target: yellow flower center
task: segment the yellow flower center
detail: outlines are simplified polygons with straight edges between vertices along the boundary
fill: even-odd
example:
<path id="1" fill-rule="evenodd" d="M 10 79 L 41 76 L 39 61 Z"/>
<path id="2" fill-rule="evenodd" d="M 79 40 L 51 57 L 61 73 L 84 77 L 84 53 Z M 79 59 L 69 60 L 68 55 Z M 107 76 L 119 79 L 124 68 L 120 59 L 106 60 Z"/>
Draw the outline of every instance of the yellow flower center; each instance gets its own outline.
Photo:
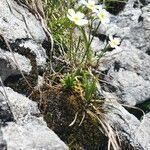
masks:
<path id="1" fill-rule="evenodd" d="M 75 22 L 80 20 L 80 18 L 76 16 L 73 18 Z"/>
<path id="2" fill-rule="evenodd" d="M 114 40 L 111 40 L 110 44 L 112 48 L 113 48 L 117 47 L 120 43 L 121 42 L 117 39 L 112 39 Z"/>
<path id="3" fill-rule="evenodd" d="M 100 19 L 101 20 L 105 19 L 105 14 L 103 13 L 101 13 L 98 15 Z"/>
<path id="4" fill-rule="evenodd" d="M 119 45 L 119 41 L 114 39 L 112 42 L 113 45 Z"/>
<path id="5" fill-rule="evenodd" d="M 87 7 L 92 10 L 93 10 L 95 5 L 93 4 L 88 4 Z"/>

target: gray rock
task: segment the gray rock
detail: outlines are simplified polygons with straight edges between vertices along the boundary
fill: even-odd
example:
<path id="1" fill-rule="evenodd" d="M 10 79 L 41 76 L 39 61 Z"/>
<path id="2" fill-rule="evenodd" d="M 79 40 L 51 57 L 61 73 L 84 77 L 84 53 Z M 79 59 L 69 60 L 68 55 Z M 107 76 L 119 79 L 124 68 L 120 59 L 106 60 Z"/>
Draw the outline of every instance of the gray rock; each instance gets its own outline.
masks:
<path id="1" fill-rule="evenodd" d="M 105 32 L 100 30 L 99 29 L 98 33 L 102 33 L 108 36 L 110 34 L 118 36 L 122 39 L 120 47 L 120 50 L 114 50 L 110 52 L 106 52 L 106 54 L 101 60 L 99 67 L 99 71 L 107 72 L 104 77 L 105 83 L 103 83 L 103 87 L 105 91 L 103 92 L 105 97 L 109 97 L 111 101 L 106 108 L 108 111 L 106 117 L 114 129 L 116 129 L 119 136 L 126 146 L 129 144 L 132 147 L 124 147 L 124 149 L 128 149 L 149 150 L 150 148 L 150 131 L 149 133 L 150 127 L 148 122 L 149 120 L 149 113 L 145 115 L 141 122 L 133 115 L 127 111 L 119 104 L 115 100 L 126 104 L 130 108 L 145 101 L 150 98 L 150 50 L 150 6 L 145 0 L 146 5 L 141 8 L 141 4 L 134 8 L 135 0 L 129 0 L 124 10 L 116 16 L 111 16 L 111 22 Z M 97 52 L 97 46 L 93 46 L 93 50 Z M 95 40 L 96 45 L 101 42 Z M 109 94 L 106 92 L 112 92 Z"/>
<path id="2" fill-rule="evenodd" d="M 146 5 L 150 3 L 150 0 L 144 0 L 143 3 L 143 5 Z"/>
<path id="3" fill-rule="evenodd" d="M 131 114 L 127 111 L 118 103 L 114 100 L 112 101 L 107 101 L 106 104 L 105 110 L 107 110 L 108 111 L 106 115 L 106 120 L 108 120 L 108 122 L 117 133 L 118 137 L 120 140 L 120 142 L 123 141 L 122 144 L 122 149 L 132 149 L 134 147 L 135 150 L 143 150 L 143 145 L 136 139 L 137 131 L 138 130 L 140 126 L 140 122 L 135 116 Z"/>
<path id="4" fill-rule="evenodd" d="M 142 8 L 143 14 L 142 13 L 143 21 L 143 27 L 145 30 L 150 30 L 149 23 L 150 25 L 150 4 L 148 5 L 147 6 Z M 150 31 L 147 32 L 149 33 Z"/>
<path id="5" fill-rule="evenodd" d="M 1 130 L 1 126 L 0 129 L 0 150 L 7 150 L 7 148 L 6 141 L 4 141 L 3 136 Z"/>
<path id="6" fill-rule="evenodd" d="M 11 88 L 6 88 L 0 87 L 0 91 L 3 93 L 6 92 L 7 93 L 7 97 L 10 109 L 14 116 L 15 121 L 16 120 L 20 118 L 22 118 L 28 114 L 34 115 L 38 115 L 40 113 L 37 106 L 37 103 L 28 99 L 28 98 L 22 95 L 17 93 L 18 92 L 14 92 Z M 4 90 L 5 88 L 5 91 Z"/>
<path id="7" fill-rule="evenodd" d="M 32 51 L 31 52 L 35 53 L 36 57 L 37 66 L 39 69 L 40 70 L 44 70 L 46 66 L 47 63 L 46 60 L 48 58 L 46 54 L 46 50 L 43 48 L 41 44 L 35 43 L 37 42 L 30 40 L 26 40 L 28 41 L 23 41 L 18 45 L 21 47 L 28 48 Z"/>
<path id="8" fill-rule="evenodd" d="M 33 80 L 37 80 L 38 76 L 38 71 L 43 71 L 46 67 L 46 58 L 47 60 L 46 50 L 42 46 L 43 42 L 48 39 L 44 31 L 41 23 L 39 19 L 25 7 L 21 6 L 14 0 L 0 0 L 0 31 L 1 35 L 0 40 L 0 76 L 4 82 L 11 76 L 19 75 L 21 74 L 20 70 L 24 73 L 26 77 L 31 77 L 31 81 Z M 7 149 L 10 150 L 63 150 L 69 149 L 59 138 L 53 131 L 48 128 L 42 116 L 40 116 L 40 112 L 38 108 L 37 103 L 32 101 L 25 96 L 13 91 L 12 89 L 0 86 L 0 149 L 3 150 Z M 18 87 L 23 85 L 17 83 L 23 83 L 21 78 L 19 81 L 14 83 L 10 81 L 13 86 L 12 87 L 16 86 Z M 13 55 L 8 47 L 4 39 L 6 39 L 9 45 L 13 52 Z"/>
<path id="9" fill-rule="evenodd" d="M 0 62 L 1 60 L 0 69 L 0 75 L 1 77 L 4 82 L 6 78 L 10 76 L 21 74 L 20 70 L 27 75 L 29 75 L 33 69 L 38 69 L 39 71 L 43 71 L 46 67 L 46 60 L 47 58 L 46 51 L 42 46 L 43 41 L 48 39 L 42 26 L 41 22 L 26 8 L 18 4 L 16 1 L 12 0 L 1 0 L 0 5 L 0 32 L 2 37 L 0 40 L 1 44 L 0 49 Z M 12 57 L 12 52 L 11 54 L 10 49 L 7 48 L 5 41 L 1 39 L 5 38 L 10 45 L 11 48 L 14 53 L 15 58 L 18 64 L 17 66 L 15 60 L 14 62 L 14 57 Z M 19 66 L 20 69 L 18 69 L 18 65 Z M 28 54 L 31 53 L 31 55 Z"/>
<path id="10" fill-rule="evenodd" d="M 104 95 L 106 99 L 105 103 L 104 108 L 106 111 L 107 112 L 105 116 L 107 118 L 105 118 L 108 124 L 115 130 L 122 145 L 122 149 L 124 150 L 128 149 L 141 150 L 148 150 L 150 149 L 149 140 L 150 135 L 149 128 L 149 124 L 148 124 L 150 117 L 150 113 L 149 113 L 145 115 L 144 116 L 142 121 L 138 120 L 133 114 L 130 114 L 125 108 L 132 108 L 128 105 L 124 108 L 123 106 L 125 106 L 118 103 L 117 97 L 110 93 L 103 91 L 103 97 Z"/>
<path id="11" fill-rule="evenodd" d="M 110 34 L 120 37 L 122 41 L 120 46 L 121 50 L 114 50 L 111 52 L 107 52 L 105 56 L 101 60 L 99 67 L 99 71 L 106 71 L 108 76 L 104 77 L 104 80 L 113 85 L 113 89 L 114 95 L 118 96 L 122 102 L 131 105 L 135 105 L 143 102 L 147 100 L 150 96 L 150 75 L 149 77 L 150 71 L 150 55 L 149 57 L 150 51 L 150 23 L 150 5 L 147 5 L 141 8 L 139 3 L 139 7 L 134 8 L 135 0 L 129 0 L 124 10 L 120 14 L 116 16 L 112 16 L 111 22 L 108 28 L 105 33 L 107 36 Z M 112 90 L 112 86 L 108 89 L 108 85 L 105 85 L 105 91 Z M 97 51 L 97 45 L 95 49 L 93 45 L 93 50 Z M 107 77 L 111 77 L 111 79 Z"/>
<path id="12" fill-rule="evenodd" d="M 30 70 L 31 72 L 32 67 L 29 59 L 24 56 L 17 54 L 19 53 L 14 53 L 14 57 L 13 58 L 13 54 L 11 52 L 2 50 L 1 48 L 0 50 L 0 75 L 3 81 L 8 77 L 11 75 L 13 75 L 20 74 L 20 70 L 18 68 L 18 64 L 19 66 L 19 67 L 23 73 L 29 74 Z M 14 59 L 15 56 L 16 61 L 17 59 L 17 65 L 16 62 Z"/>
<path id="13" fill-rule="evenodd" d="M 61 141 L 55 133 L 48 128 L 42 117 L 38 117 L 40 112 L 39 111 L 37 105 L 37 103 L 30 100 L 24 96 L 13 91 L 12 89 L 8 88 L 4 88 L 0 87 L 0 92 L 2 93 L 6 92 L 10 109 L 13 114 L 15 121 L 16 122 L 8 122 L 7 125 L 1 127 L 1 128 L 3 135 L 3 139 L 6 141 L 8 150 L 30 150 L 28 149 L 38 150 L 42 149 L 47 150 L 57 150 L 61 149 L 62 150 L 66 150 L 68 149 L 66 145 Z"/>
<path id="14" fill-rule="evenodd" d="M 62 142 L 54 132 L 47 127 L 42 118 L 33 117 L 29 116 L 25 116 L 23 120 L 20 120 L 16 123 L 8 123 L 8 125 L 7 126 L 2 128 L 3 136 L 3 137 L 7 142 L 7 146 L 8 150 L 43 150 L 41 149 L 48 150 L 66 150 L 68 149 L 66 145 Z"/>
<path id="15" fill-rule="evenodd" d="M 0 3 L 0 33 L 4 36 L 9 40 L 14 41 L 19 38 L 20 39 L 25 38 L 29 38 L 33 39 L 37 42 L 42 42 L 46 37 L 46 36 L 43 30 L 40 22 L 33 14 L 29 12 L 29 10 L 19 5 L 13 0 L 1 0 Z"/>
<path id="16" fill-rule="evenodd" d="M 149 77 L 150 70 L 150 66 L 149 61 L 150 63 L 150 57 L 146 54 L 145 53 L 140 51 L 133 46 L 131 45 L 129 41 L 124 40 L 120 46 L 122 50 L 120 51 L 115 50 L 111 52 L 107 52 L 105 57 L 100 60 L 104 63 L 100 63 L 99 70 L 104 70 L 102 71 L 108 70 L 108 71 L 107 75 L 112 78 L 111 79 L 106 76 L 105 79 L 109 83 L 110 83 L 114 86 L 115 90 L 114 94 L 116 94 L 121 100 L 123 102 L 130 105 L 135 105 L 139 103 L 143 102 L 149 98 L 150 96 L 150 75 Z"/>
<path id="17" fill-rule="evenodd" d="M 0 92 L 0 126 L 6 123 L 7 122 L 15 120 L 14 119 L 13 115 L 7 102 L 6 99 L 5 92 L 4 94 L 1 90 Z"/>
<path id="18" fill-rule="evenodd" d="M 149 139 L 150 135 L 150 128 L 149 124 L 150 120 L 150 113 L 146 113 L 148 114 L 144 115 L 143 120 L 141 122 L 139 129 L 137 131 L 137 137 L 136 137 L 140 142 L 143 146 L 144 144 L 145 149 L 149 150 L 150 148 L 150 137 Z"/>
<path id="19" fill-rule="evenodd" d="M 119 32 L 116 34 L 124 39 L 129 39 L 130 43 L 140 50 L 145 51 L 145 52 L 149 49 L 150 45 L 149 41 L 150 33 L 149 27 L 150 25 L 150 21 L 149 8 L 150 6 L 148 5 L 142 8 L 143 9 L 137 8 L 133 8 L 133 5 L 134 3 L 129 2 L 124 11 L 118 16 L 117 17 L 115 21 L 114 21 L 118 27 L 119 27 L 117 31 Z M 119 29 L 120 27 L 120 31 Z"/>

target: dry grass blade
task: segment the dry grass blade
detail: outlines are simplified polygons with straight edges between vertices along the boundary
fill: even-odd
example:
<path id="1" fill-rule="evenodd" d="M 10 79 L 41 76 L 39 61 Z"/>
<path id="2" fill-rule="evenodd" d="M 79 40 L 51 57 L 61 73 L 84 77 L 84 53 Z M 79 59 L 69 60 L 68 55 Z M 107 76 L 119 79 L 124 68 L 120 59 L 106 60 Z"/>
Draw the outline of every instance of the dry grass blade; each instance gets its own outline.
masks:
<path id="1" fill-rule="evenodd" d="M 74 120 L 70 123 L 69 127 L 70 126 L 74 125 L 74 124 L 76 121 L 77 120 L 78 112 L 75 114 Z"/>
<path id="2" fill-rule="evenodd" d="M 83 116 L 80 123 L 79 124 L 80 127 L 83 122 L 85 118 L 85 112 L 83 112 Z"/>
<path id="3" fill-rule="evenodd" d="M 95 113 L 92 112 L 93 115 L 97 120 L 100 124 L 102 128 L 103 131 L 108 138 L 110 142 L 110 143 L 112 146 L 114 150 L 118 150 L 120 149 L 119 145 L 117 141 L 115 132 L 109 124 L 105 119 L 105 114 L 100 111 L 93 105 L 91 105 L 95 111 Z M 109 144 L 108 145 L 109 147 Z"/>

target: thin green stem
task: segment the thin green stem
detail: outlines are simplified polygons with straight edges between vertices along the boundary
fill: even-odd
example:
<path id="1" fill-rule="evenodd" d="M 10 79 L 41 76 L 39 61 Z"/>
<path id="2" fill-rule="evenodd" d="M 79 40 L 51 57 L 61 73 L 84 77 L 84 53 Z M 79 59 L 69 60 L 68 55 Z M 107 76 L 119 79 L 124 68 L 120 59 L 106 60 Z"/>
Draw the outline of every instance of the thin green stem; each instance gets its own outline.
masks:
<path id="1" fill-rule="evenodd" d="M 101 23 L 100 21 L 94 32 L 96 33 L 98 30 Z M 94 38 L 94 34 L 91 39 L 89 44 L 91 45 L 92 42 Z"/>
<path id="2" fill-rule="evenodd" d="M 69 48 L 69 59 L 72 65 L 72 60 L 73 46 L 73 31 L 74 30 L 70 29 L 70 38 L 69 45 L 70 43 Z"/>
<path id="3" fill-rule="evenodd" d="M 81 28 L 81 33 L 82 31 L 84 45 L 85 47 L 85 51 L 86 63 L 91 63 L 92 56 L 92 52 L 90 48 L 90 44 L 86 34 L 86 32 L 84 28 Z M 84 61 L 84 58 L 83 59 Z"/>
<path id="4" fill-rule="evenodd" d="M 96 65 L 97 67 L 100 60 L 104 55 L 107 51 L 107 47 L 108 49 L 107 45 L 103 48 L 105 49 L 102 49 L 100 54 L 98 55 L 98 59 Z"/>
<path id="5" fill-rule="evenodd" d="M 94 34 L 91 39 L 90 42 L 89 41 L 87 41 L 87 36 L 85 35 L 85 30 L 83 28 L 81 28 L 82 30 L 81 30 L 83 33 L 82 34 L 83 34 L 83 36 L 86 36 L 86 39 L 84 38 L 84 40 L 86 40 L 86 41 L 83 42 L 86 42 L 86 45 L 87 47 L 86 47 L 86 51 L 82 59 L 81 64 L 83 63 L 84 60 L 85 59 L 86 55 L 90 55 L 87 57 L 88 59 L 87 60 L 89 60 L 88 63 L 91 63 L 91 59 L 92 59 L 92 51 L 90 47 L 91 46 L 91 44 L 94 38 Z M 94 32 L 97 32 L 98 29 L 99 29 L 99 26 L 100 26 L 101 22 L 99 22 L 99 24 L 97 26 Z M 90 39 L 90 34 L 89 34 L 89 39 Z M 92 28 L 91 26 L 90 28 Z M 89 59 L 90 56 L 90 59 Z"/>

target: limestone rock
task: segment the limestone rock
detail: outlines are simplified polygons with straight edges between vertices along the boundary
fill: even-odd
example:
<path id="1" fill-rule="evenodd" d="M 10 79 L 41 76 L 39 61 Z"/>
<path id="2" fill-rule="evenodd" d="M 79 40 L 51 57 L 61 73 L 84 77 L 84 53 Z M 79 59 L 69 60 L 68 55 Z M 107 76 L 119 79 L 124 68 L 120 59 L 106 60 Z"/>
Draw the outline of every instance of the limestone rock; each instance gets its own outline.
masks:
<path id="1" fill-rule="evenodd" d="M 7 95 L 7 101 L 5 96 L 5 102 L 10 106 L 9 109 L 12 113 L 14 117 L 14 121 L 10 120 L 7 121 L 5 125 L 1 127 L 3 138 L 6 142 L 7 148 L 9 150 L 21 150 L 19 149 L 26 150 L 32 149 L 34 150 L 38 150 L 43 149 L 48 150 L 52 150 L 56 149 L 57 150 L 61 149 L 62 150 L 66 150 L 68 149 L 66 145 L 62 142 L 54 132 L 48 128 L 42 117 L 38 117 L 39 115 L 39 111 L 36 102 L 34 102 L 24 96 L 13 91 L 13 89 L 0 87 L 0 92 L 2 93 L 6 93 Z"/>
<path id="2" fill-rule="evenodd" d="M 150 75 L 149 77 L 150 71 L 150 51 L 149 53 L 150 45 L 150 31 L 149 26 L 150 28 L 149 4 L 142 7 L 140 3 L 136 7 L 134 6 L 135 2 L 134 0 L 129 0 L 123 11 L 116 16 L 111 16 L 111 22 L 106 31 L 105 34 L 107 36 L 111 34 L 121 38 L 121 44 L 120 46 L 121 50 L 112 50 L 111 52 L 107 52 L 105 56 L 101 60 L 99 68 L 100 71 L 107 72 L 106 77 L 103 79 L 112 84 L 110 89 L 108 85 L 104 85 L 105 90 L 112 92 L 120 98 L 121 102 L 131 105 L 135 105 L 143 102 L 150 98 Z M 98 46 L 98 41 L 97 44 Z"/>

